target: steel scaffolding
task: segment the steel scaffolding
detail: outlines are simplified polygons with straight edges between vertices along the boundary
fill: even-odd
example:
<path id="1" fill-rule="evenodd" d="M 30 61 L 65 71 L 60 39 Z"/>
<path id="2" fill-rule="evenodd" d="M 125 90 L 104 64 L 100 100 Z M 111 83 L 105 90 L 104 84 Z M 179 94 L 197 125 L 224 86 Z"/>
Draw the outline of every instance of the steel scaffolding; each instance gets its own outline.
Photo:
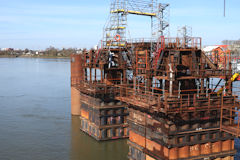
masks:
<path id="1" fill-rule="evenodd" d="M 151 17 L 151 28 L 152 32 L 151 39 L 155 39 L 157 42 L 157 38 L 161 36 L 168 36 L 169 34 L 169 7 L 168 9 L 169 4 L 166 4 L 158 3 L 158 0 L 142 0 L 138 1 L 134 0 L 112 0 L 111 3 L 110 13 L 110 17 L 108 21 L 106 26 L 104 28 L 103 42 L 102 44 L 104 48 L 108 48 L 125 47 L 127 40 L 127 17 L 130 13 L 131 14 L 142 16 L 147 16 Z"/>

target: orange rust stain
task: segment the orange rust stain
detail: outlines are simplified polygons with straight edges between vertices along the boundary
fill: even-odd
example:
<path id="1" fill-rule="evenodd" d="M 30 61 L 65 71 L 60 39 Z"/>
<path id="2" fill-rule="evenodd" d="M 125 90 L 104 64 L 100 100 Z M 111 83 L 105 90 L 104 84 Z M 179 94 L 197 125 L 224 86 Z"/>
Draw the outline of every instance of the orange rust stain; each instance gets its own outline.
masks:
<path id="1" fill-rule="evenodd" d="M 202 144 L 201 147 L 201 154 L 211 154 L 211 145 L 212 145 L 209 141 L 209 143 Z"/>
<path id="2" fill-rule="evenodd" d="M 72 87 L 71 88 L 71 114 L 73 115 L 77 115 L 79 116 L 80 114 L 80 110 L 81 104 L 80 97 L 81 99 L 80 93 L 76 88 Z"/>
<path id="3" fill-rule="evenodd" d="M 190 156 L 199 156 L 200 154 L 200 144 L 195 144 L 197 145 L 190 146 Z"/>
<path id="4" fill-rule="evenodd" d="M 185 147 L 180 147 L 179 150 L 179 158 L 188 158 L 189 156 L 189 146 L 183 146 Z"/>
<path id="5" fill-rule="evenodd" d="M 163 149 L 164 157 L 168 158 L 169 156 L 169 149 L 165 147 L 163 147 Z"/>
<path id="6" fill-rule="evenodd" d="M 129 134 L 127 133 L 128 129 L 126 128 L 123 129 L 124 132 L 124 136 L 127 136 Z"/>
<path id="7" fill-rule="evenodd" d="M 232 145 L 231 149 L 234 150 L 234 140 L 232 140 Z"/>
<path id="8" fill-rule="evenodd" d="M 163 147 L 159 144 L 155 142 L 148 139 L 146 139 L 146 148 L 150 151 L 157 155 L 163 156 L 161 155 L 163 155 L 162 150 Z"/>
<path id="9" fill-rule="evenodd" d="M 147 155 L 146 156 L 146 160 L 156 160 L 156 159 L 151 157 Z"/>
<path id="10" fill-rule="evenodd" d="M 212 143 L 212 153 L 221 152 L 221 141 L 217 141 L 219 142 Z"/>
<path id="11" fill-rule="evenodd" d="M 134 142 L 135 143 L 140 146 L 145 147 L 145 138 L 143 136 L 139 135 L 132 131 L 129 131 L 129 137 L 130 141 Z"/>
<path id="12" fill-rule="evenodd" d="M 172 160 L 178 159 L 178 148 L 173 148 L 169 150 L 169 159 Z"/>
<path id="13" fill-rule="evenodd" d="M 227 157 L 222 158 L 222 160 L 233 160 L 235 159 L 231 156 L 227 156 Z"/>
<path id="14" fill-rule="evenodd" d="M 83 63 L 83 59 L 82 55 L 71 55 L 71 85 L 74 85 L 82 83 L 80 82 L 84 79 L 83 75 L 84 77 Z"/>
<path id="15" fill-rule="evenodd" d="M 222 141 L 222 151 L 230 151 L 232 147 L 231 140 L 225 140 L 227 141 Z"/>
<path id="16" fill-rule="evenodd" d="M 81 112 L 81 116 L 86 119 L 89 119 L 89 113 L 86 111 L 82 109 Z"/>

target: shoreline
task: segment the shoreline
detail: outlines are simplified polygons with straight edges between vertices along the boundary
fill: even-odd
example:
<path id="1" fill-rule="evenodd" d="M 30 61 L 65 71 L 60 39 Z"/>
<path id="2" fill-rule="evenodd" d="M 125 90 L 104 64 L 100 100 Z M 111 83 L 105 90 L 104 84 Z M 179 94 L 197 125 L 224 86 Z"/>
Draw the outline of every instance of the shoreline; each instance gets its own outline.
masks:
<path id="1" fill-rule="evenodd" d="M 67 56 L 35 56 L 21 55 L 20 56 L 16 55 L 0 55 L 0 58 L 44 58 L 49 59 L 53 58 L 60 59 L 70 59 L 70 56 L 65 57 Z"/>

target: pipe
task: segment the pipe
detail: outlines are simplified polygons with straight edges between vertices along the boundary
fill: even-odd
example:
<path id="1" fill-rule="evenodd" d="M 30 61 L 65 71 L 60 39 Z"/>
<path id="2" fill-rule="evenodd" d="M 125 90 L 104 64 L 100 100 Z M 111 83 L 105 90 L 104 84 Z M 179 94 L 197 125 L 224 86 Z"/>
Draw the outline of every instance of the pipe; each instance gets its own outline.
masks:
<path id="1" fill-rule="evenodd" d="M 196 80 L 197 84 L 197 97 L 199 97 L 199 88 L 200 82 Z"/>
<path id="2" fill-rule="evenodd" d="M 181 88 L 181 82 L 179 81 L 178 96 L 178 98 L 180 98 Z"/>
<path id="3" fill-rule="evenodd" d="M 170 84 L 169 88 L 170 96 L 172 96 L 173 90 L 173 72 L 171 63 L 169 64 L 170 74 Z"/>
<path id="4" fill-rule="evenodd" d="M 165 98 L 165 79 L 163 79 L 162 82 L 162 88 L 163 94 L 163 98 Z"/>
<path id="5" fill-rule="evenodd" d="M 208 96 L 209 83 L 208 79 L 207 81 L 206 79 L 206 95 Z"/>

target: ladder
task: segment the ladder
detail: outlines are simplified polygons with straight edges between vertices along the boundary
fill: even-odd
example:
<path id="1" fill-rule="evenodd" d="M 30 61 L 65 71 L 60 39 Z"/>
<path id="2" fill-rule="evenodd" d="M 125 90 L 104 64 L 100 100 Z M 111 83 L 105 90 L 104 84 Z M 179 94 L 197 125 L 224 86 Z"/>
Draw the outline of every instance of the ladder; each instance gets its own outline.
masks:
<path id="1" fill-rule="evenodd" d="M 157 50 L 154 56 L 154 62 L 153 67 L 155 71 L 158 69 L 159 64 L 160 64 L 163 57 L 163 54 L 165 46 L 165 40 L 164 36 L 161 36 L 158 41 L 157 47 L 156 51 Z"/>
<path id="2" fill-rule="evenodd" d="M 240 105 L 238 101 L 237 102 L 236 97 L 234 97 L 233 102 L 233 104 L 228 105 L 224 105 L 224 99 L 227 100 L 227 99 L 222 96 L 221 108 L 220 126 L 220 131 L 223 131 L 231 134 L 237 137 L 240 137 L 240 107 L 239 107 Z"/>
<path id="3" fill-rule="evenodd" d="M 142 75 L 142 76 L 146 75 L 147 71 L 146 71 L 148 67 L 148 54 L 147 50 L 142 50 L 144 51 L 136 51 L 136 75 Z"/>

